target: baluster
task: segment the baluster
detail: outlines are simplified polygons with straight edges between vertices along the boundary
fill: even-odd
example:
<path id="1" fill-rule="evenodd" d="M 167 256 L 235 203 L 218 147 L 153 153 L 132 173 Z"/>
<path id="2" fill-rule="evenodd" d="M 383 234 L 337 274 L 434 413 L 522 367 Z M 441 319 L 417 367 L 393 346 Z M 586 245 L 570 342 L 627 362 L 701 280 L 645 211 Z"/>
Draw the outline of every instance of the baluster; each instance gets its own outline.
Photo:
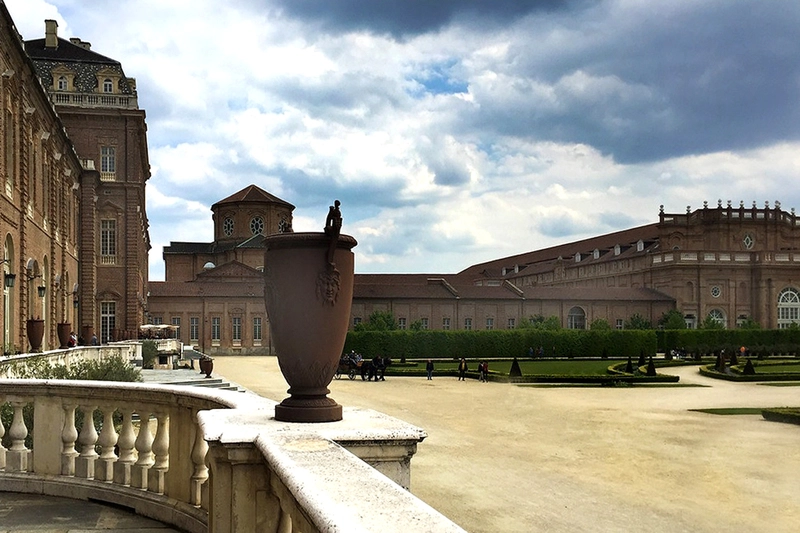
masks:
<path id="1" fill-rule="evenodd" d="M 153 438 L 150 429 L 150 417 L 151 413 L 148 411 L 139 411 L 140 416 L 139 431 L 135 443 L 135 447 L 138 454 L 138 459 L 131 469 L 131 487 L 147 490 L 148 472 L 150 468 L 154 463 L 152 449 Z"/>
<path id="2" fill-rule="evenodd" d="M 77 406 L 74 404 L 66 404 L 63 406 L 64 412 L 64 425 L 61 435 L 62 444 L 61 463 L 61 474 L 67 476 L 75 476 L 75 459 L 79 454 L 75 448 L 75 444 L 78 437 L 78 433 L 75 424 L 75 411 Z"/>
<path id="3" fill-rule="evenodd" d="M 28 434 L 23 417 L 23 409 L 27 402 L 21 401 L 11 401 L 14 413 L 12 423 L 9 429 L 8 434 L 11 441 L 11 446 L 8 450 L 6 455 L 7 457 L 6 470 L 10 472 L 25 472 L 28 468 L 28 463 L 29 451 L 25 445 L 25 440 Z"/>
<path id="4" fill-rule="evenodd" d="M 102 409 L 103 415 L 103 425 L 99 436 L 98 443 L 101 449 L 101 453 L 98 459 L 95 474 L 95 479 L 100 481 L 111 482 L 114 476 L 114 465 L 117 459 L 114 448 L 117 442 L 118 436 L 115 430 L 114 425 L 113 417 L 115 410 L 114 406 L 108 405 Z"/>
<path id="5" fill-rule="evenodd" d="M 2 444 L 2 440 L 5 434 L 5 429 L 3 425 L 1 418 L 0 421 L 0 470 L 5 470 L 6 464 L 6 450 Z M 0 403 L 0 408 L 2 405 Z"/>
<path id="6" fill-rule="evenodd" d="M 197 411 L 195 410 L 192 417 L 195 436 L 191 457 L 194 467 L 194 472 L 191 478 L 191 486 L 190 503 L 196 506 L 202 506 L 202 489 L 203 485 L 208 479 L 208 468 L 205 461 L 208 450 L 208 444 L 203 437 L 203 434 L 196 420 Z"/>
<path id="7" fill-rule="evenodd" d="M 157 423 L 156 435 L 153 441 L 152 450 L 154 454 L 154 462 L 148 473 L 148 482 L 147 489 L 152 492 L 163 494 L 165 489 L 165 475 L 169 468 L 169 414 L 160 412 L 156 413 Z"/>
<path id="8" fill-rule="evenodd" d="M 133 429 L 133 424 L 132 420 L 133 410 L 129 408 L 121 408 L 123 419 L 117 444 L 119 448 L 119 457 L 114 467 L 114 482 L 120 485 L 129 486 L 131 483 L 131 466 L 136 462 L 135 445 L 136 436 Z"/>
<path id="9" fill-rule="evenodd" d="M 97 406 L 91 405 L 83 405 L 79 407 L 83 415 L 83 424 L 78 438 L 78 442 L 80 446 L 80 454 L 76 460 L 76 477 L 90 479 L 94 479 L 95 469 L 95 463 L 98 455 L 95 450 L 95 446 L 98 436 L 94 423 L 93 414 Z"/>

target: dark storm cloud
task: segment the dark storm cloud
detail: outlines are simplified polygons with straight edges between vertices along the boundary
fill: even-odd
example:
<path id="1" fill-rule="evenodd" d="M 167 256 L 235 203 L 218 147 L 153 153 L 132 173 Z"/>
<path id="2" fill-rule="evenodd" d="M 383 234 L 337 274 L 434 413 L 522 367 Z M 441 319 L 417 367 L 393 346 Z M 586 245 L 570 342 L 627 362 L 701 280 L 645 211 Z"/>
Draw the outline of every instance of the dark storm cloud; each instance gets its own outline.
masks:
<path id="1" fill-rule="evenodd" d="M 323 30 L 331 32 L 366 31 L 378 34 L 389 34 L 396 37 L 411 36 L 434 31 L 453 22 L 473 20 L 485 26 L 508 21 L 536 11 L 560 9 L 575 3 L 565 0 L 348 0 L 273 0 L 272 4 L 277 6 L 291 17 L 318 24 Z"/>
<path id="2" fill-rule="evenodd" d="M 481 94 L 481 88 L 475 88 L 481 106 L 473 118 L 475 128 L 492 128 L 504 135 L 592 145 L 623 163 L 650 161 L 691 154 L 752 148 L 800 138 L 800 39 L 796 38 L 800 17 L 800 3 L 712 2 L 667 5 L 671 12 L 647 11 L 612 11 L 606 4 L 577 16 L 560 15 L 543 20 L 532 41 L 513 44 L 506 67 L 497 66 L 512 81 L 500 90 Z M 556 34 L 566 35 L 562 46 L 542 54 L 537 45 Z M 536 90 L 542 87 L 550 89 L 545 98 Z"/>

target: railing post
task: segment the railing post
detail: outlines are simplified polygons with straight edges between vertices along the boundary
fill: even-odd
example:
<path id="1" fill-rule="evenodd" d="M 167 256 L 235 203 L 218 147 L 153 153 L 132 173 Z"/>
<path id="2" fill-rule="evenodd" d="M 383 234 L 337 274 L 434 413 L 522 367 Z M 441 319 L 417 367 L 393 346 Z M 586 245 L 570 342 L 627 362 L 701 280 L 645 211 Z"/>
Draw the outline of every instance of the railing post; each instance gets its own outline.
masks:
<path id="1" fill-rule="evenodd" d="M 279 527 L 281 520 L 280 502 L 269 490 L 270 473 L 265 464 L 263 456 L 252 444 L 240 444 L 228 446 L 215 442 L 210 443 L 208 456 L 211 469 L 209 480 L 209 533 L 246 533 L 254 531 L 271 531 L 284 532 Z"/>
<path id="2" fill-rule="evenodd" d="M 61 398 L 37 395 L 34 399 L 33 428 L 47 428 L 46 432 L 34 431 L 32 449 L 36 451 L 32 455 L 33 464 L 29 466 L 30 470 L 40 475 L 58 475 L 62 473 L 62 459 L 63 445 L 61 439 L 53 438 L 63 434 L 63 430 L 65 419 L 65 413 Z"/>
<path id="3" fill-rule="evenodd" d="M 194 505 L 201 506 L 203 502 L 203 486 L 207 481 L 209 477 L 209 470 L 206 464 L 206 458 L 208 451 L 208 443 L 204 440 L 202 432 L 196 420 L 196 410 L 193 410 L 192 425 L 194 432 L 194 440 L 191 457 L 193 465 L 193 472 L 191 478 L 191 485 L 190 502 Z"/>

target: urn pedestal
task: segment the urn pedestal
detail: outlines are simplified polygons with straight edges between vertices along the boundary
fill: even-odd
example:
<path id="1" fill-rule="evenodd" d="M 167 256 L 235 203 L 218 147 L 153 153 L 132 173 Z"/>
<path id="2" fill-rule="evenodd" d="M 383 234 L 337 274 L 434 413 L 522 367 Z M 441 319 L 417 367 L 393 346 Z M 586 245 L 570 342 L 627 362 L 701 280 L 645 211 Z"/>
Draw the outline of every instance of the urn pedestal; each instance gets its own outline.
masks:
<path id="1" fill-rule="evenodd" d="M 327 422 L 342 420 L 342 407 L 327 395 L 343 349 L 348 327 L 352 302 L 354 270 L 354 255 L 351 250 L 357 243 L 351 236 L 322 233 L 286 233 L 266 237 L 265 242 L 265 299 L 274 344 L 281 371 L 290 387 L 287 392 L 291 395 L 275 407 L 276 420 L 295 422 Z"/>

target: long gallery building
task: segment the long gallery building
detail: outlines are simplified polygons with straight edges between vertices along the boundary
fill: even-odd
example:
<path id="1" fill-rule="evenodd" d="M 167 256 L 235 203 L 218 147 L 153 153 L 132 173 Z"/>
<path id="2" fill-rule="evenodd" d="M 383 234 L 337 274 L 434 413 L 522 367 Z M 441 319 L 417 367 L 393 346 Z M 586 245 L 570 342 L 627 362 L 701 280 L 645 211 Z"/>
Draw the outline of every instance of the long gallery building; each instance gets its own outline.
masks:
<path id="1" fill-rule="evenodd" d="M 351 326 L 366 320 L 373 311 L 391 311 L 402 329 L 417 321 L 424 329 L 513 329 L 522 317 L 557 316 L 564 328 L 586 329 L 593 320 L 604 319 L 619 329 L 635 313 L 655 323 L 669 310 L 679 309 L 689 327 L 695 327 L 708 316 L 730 328 L 748 319 L 770 328 L 781 328 L 800 320 L 800 225 L 794 212 L 782 211 L 780 204 L 759 206 L 719 204 L 672 215 L 660 210 L 656 223 L 471 266 L 456 274 L 356 274 Z M 208 354 L 270 354 L 269 322 L 263 302 L 263 236 L 289 230 L 294 206 L 252 185 L 212 205 L 215 241 L 207 243 L 175 242 L 164 248 L 166 282 L 150 282 L 149 312 L 153 322 L 180 325 L 182 340 Z"/>

